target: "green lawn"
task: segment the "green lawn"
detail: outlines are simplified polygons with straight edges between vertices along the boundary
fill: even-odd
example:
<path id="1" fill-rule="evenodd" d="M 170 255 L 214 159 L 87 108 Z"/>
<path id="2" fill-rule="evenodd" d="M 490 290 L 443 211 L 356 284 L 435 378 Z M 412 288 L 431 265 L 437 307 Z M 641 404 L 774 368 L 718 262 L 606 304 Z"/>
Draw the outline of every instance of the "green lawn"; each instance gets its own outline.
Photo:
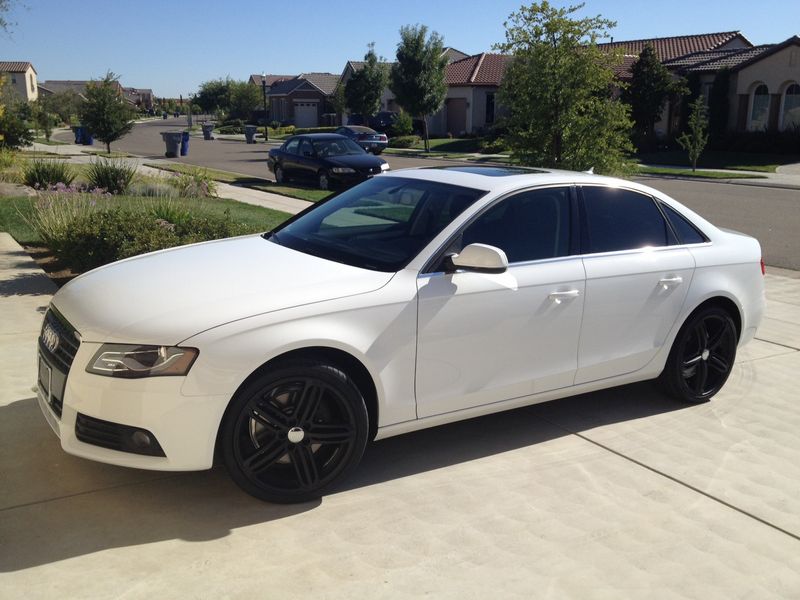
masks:
<path id="1" fill-rule="evenodd" d="M 34 138 L 35 142 L 51 146 L 66 145 L 68 144 L 68 142 L 58 141 L 52 139 L 48 141 L 45 137 L 38 137 Z"/>
<path id="2" fill-rule="evenodd" d="M 761 154 L 717 151 L 707 151 L 702 154 L 698 162 L 699 168 L 741 170 L 767 172 L 775 172 L 778 166 L 800 162 L 800 155 Z M 653 164 L 683 166 L 691 166 L 686 153 L 681 151 L 664 151 L 666 152 L 640 153 L 636 159 L 640 162 L 646 164 Z"/>
<path id="3" fill-rule="evenodd" d="M 182 173 L 192 172 L 199 169 L 205 171 L 209 177 L 217 181 L 234 185 L 282 195 L 312 202 L 316 202 L 329 196 L 331 192 L 287 184 L 279 185 L 265 178 L 260 178 L 226 171 L 183 164 L 145 163 L 146 166 L 171 172 Z"/>
<path id="4" fill-rule="evenodd" d="M 251 205 L 232 200 L 212 198 L 170 198 L 169 202 L 180 208 L 190 209 L 195 215 L 204 213 L 218 215 L 223 215 L 227 210 L 234 221 L 246 224 L 252 232 L 266 231 L 271 229 L 288 218 L 290 214 L 279 211 Z M 23 217 L 32 211 L 36 198 L 24 197 L 0 197 L 0 231 L 7 231 L 20 243 L 36 243 L 42 240 L 29 226 Z M 108 202 L 112 202 L 124 207 L 139 206 L 151 203 L 156 204 L 164 200 L 142 197 L 120 196 L 107 199 Z"/>
<path id="5" fill-rule="evenodd" d="M 82 153 L 101 157 L 108 158 L 125 158 L 134 157 L 134 155 L 125 152 L 119 151 L 112 151 L 109 153 L 104 150 L 81 150 Z"/>
<path id="6" fill-rule="evenodd" d="M 643 167 L 639 166 L 636 171 L 638 174 L 651 175 L 661 175 L 707 179 L 765 179 L 768 177 L 761 175 L 752 175 L 741 173 L 736 173 L 716 171 L 693 171 L 689 169 L 664 168 L 654 167 Z"/>

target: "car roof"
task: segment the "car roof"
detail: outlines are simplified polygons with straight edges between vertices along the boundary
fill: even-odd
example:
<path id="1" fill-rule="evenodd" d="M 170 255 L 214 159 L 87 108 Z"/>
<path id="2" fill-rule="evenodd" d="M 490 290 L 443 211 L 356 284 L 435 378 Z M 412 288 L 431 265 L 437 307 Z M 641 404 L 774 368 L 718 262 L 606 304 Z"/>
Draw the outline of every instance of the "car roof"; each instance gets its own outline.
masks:
<path id="1" fill-rule="evenodd" d="M 394 170 L 384 173 L 380 177 L 401 177 L 427 180 L 492 192 L 500 192 L 522 188 L 527 186 L 576 184 L 581 185 L 597 184 L 636 189 L 652 195 L 664 196 L 655 190 L 632 181 L 582 172 L 551 169 L 538 169 L 497 165 L 459 165 L 457 166 L 441 166 Z"/>
<path id="2" fill-rule="evenodd" d="M 376 133 L 375 130 L 365 126 L 351 125 L 346 125 L 341 127 L 341 128 L 348 129 L 359 132 L 367 132 Z"/>

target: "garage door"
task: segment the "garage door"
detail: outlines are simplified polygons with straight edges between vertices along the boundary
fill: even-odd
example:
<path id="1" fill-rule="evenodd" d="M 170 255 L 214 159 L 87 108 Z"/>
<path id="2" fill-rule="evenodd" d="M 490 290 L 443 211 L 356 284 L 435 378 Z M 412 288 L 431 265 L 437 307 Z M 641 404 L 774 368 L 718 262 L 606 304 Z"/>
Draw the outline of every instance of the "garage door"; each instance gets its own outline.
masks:
<path id="1" fill-rule="evenodd" d="M 315 127 L 318 125 L 317 108 L 317 103 L 305 103 L 299 102 L 294 104 L 295 116 L 295 127 Z"/>

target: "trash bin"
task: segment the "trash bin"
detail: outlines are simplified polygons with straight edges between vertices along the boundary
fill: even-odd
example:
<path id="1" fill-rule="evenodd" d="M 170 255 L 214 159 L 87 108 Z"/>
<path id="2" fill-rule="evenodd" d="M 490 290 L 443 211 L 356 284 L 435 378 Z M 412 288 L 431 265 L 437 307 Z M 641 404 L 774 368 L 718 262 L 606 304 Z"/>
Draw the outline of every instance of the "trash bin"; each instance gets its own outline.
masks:
<path id="1" fill-rule="evenodd" d="M 168 158 L 175 158 L 179 153 L 183 135 L 183 132 L 177 131 L 179 132 L 162 132 L 161 134 L 166 146 L 165 156 Z"/>
<path id="2" fill-rule="evenodd" d="M 71 128 L 74 134 L 74 144 L 82 144 L 83 132 L 83 126 L 72 126 Z"/>
<path id="3" fill-rule="evenodd" d="M 203 123 L 201 127 L 202 127 L 203 136 L 204 140 L 212 140 L 214 139 L 212 134 L 215 127 L 215 123 Z"/>
<path id="4" fill-rule="evenodd" d="M 168 115 L 166 111 L 165 110 L 162 114 L 162 119 L 165 120 L 168 118 Z"/>
<path id="5" fill-rule="evenodd" d="M 180 156 L 184 156 L 188 155 L 189 147 L 189 141 L 190 135 L 188 131 L 184 131 L 182 134 L 180 148 Z"/>
<path id="6" fill-rule="evenodd" d="M 90 132 L 88 128 L 82 126 L 82 144 L 92 146 L 94 143 L 93 135 Z"/>
<path id="7" fill-rule="evenodd" d="M 255 136 L 257 129 L 257 125 L 245 125 L 244 130 L 245 128 L 245 132 L 246 142 L 249 144 L 255 144 Z"/>

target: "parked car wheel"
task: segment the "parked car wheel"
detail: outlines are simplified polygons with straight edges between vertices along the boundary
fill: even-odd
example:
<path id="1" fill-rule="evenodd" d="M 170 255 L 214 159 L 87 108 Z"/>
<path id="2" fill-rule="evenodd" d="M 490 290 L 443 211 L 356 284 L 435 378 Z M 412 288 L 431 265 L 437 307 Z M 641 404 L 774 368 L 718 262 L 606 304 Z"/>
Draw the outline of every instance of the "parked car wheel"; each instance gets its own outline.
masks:
<path id="1" fill-rule="evenodd" d="M 274 173 L 275 177 L 276 183 L 283 183 L 287 181 L 284 171 L 282 167 L 276 164 Z"/>
<path id="2" fill-rule="evenodd" d="M 222 452 L 225 464 L 232 478 L 245 491 L 264 500 L 281 503 L 302 502 L 318 498 L 332 485 L 344 477 L 359 463 L 366 445 L 369 426 L 365 402 L 358 388 L 344 372 L 333 366 L 318 361 L 294 360 L 276 365 L 250 383 L 233 399 L 226 412 L 221 429 Z"/>
<path id="3" fill-rule="evenodd" d="M 328 173 L 325 171 L 320 171 L 318 174 L 318 188 L 321 190 L 330 190 L 330 183 Z"/>
<path id="4" fill-rule="evenodd" d="M 737 334 L 736 327 L 729 313 L 722 308 L 714 306 L 703 309 L 690 316 L 677 335 L 664 370 L 660 378 L 670 396 L 682 401 L 692 403 L 701 403 L 709 400 L 722 388 L 730 374 L 735 359 L 737 346 Z"/>

